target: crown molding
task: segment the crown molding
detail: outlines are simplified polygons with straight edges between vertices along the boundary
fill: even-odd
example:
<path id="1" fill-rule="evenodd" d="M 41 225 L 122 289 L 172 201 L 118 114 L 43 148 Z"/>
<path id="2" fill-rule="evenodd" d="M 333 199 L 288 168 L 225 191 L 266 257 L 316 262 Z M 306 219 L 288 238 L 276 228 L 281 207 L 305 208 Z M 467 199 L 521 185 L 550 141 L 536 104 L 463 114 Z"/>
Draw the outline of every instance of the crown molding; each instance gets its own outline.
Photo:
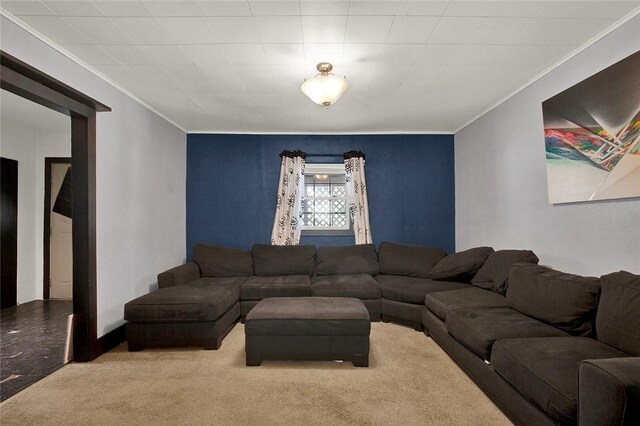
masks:
<path id="1" fill-rule="evenodd" d="M 324 132 L 320 133 L 316 132 L 303 132 L 281 131 L 264 131 L 266 132 L 252 131 L 245 132 L 237 131 L 226 131 L 218 129 L 216 130 L 208 130 L 188 131 L 187 134 L 205 134 L 228 135 L 289 135 L 312 136 L 319 136 L 332 135 L 336 136 L 343 135 L 455 135 L 451 130 L 442 131 L 359 131 L 333 132 Z"/>
<path id="2" fill-rule="evenodd" d="M 572 58 L 585 50 L 627 22 L 636 16 L 640 14 L 640 5 L 622 18 L 612 24 L 604 30 L 574 50 L 554 64 L 532 78 L 525 83 L 478 114 L 473 117 L 464 124 L 452 132 L 455 134 L 483 116 L 520 92 L 535 82 L 539 80 Z"/>
<path id="3" fill-rule="evenodd" d="M 179 124 L 139 98 L 131 92 L 112 80 L 48 38 L 41 34 L 1 7 L 0 14 L 8 19 L 30 34 L 92 73 L 154 113 L 187 134 L 232 134 L 255 135 L 405 135 L 454 135 L 526 88 L 591 46 L 636 16 L 640 14 L 640 6 L 639 6 L 576 49 L 499 100 L 454 130 L 432 131 L 384 131 L 380 132 L 368 131 L 329 132 L 319 133 L 315 132 L 275 131 L 253 131 L 245 132 L 233 130 L 227 131 L 220 129 L 189 131 Z"/>
<path id="4" fill-rule="evenodd" d="M 188 131 L 176 122 L 139 98 L 131 92 L 118 84 L 74 55 L 45 36 L 38 32 L 4 9 L 0 6 L 0 14 L 36 38 L 93 74 L 123 93 L 138 103 L 151 111 L 185 133 Z"/>

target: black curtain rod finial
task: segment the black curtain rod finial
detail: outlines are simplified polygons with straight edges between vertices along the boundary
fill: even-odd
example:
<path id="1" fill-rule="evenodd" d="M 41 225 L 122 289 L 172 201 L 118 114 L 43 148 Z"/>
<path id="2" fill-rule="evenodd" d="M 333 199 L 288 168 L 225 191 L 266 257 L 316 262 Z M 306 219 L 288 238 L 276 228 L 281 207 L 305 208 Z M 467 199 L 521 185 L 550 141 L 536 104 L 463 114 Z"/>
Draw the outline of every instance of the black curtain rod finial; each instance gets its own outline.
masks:
<path id="1" fill-rule="evenodd" d="M 326 153 L 328 154 L 314 153 L 308 154 L 300 150 L 295 150 L 291 151 L 285 150 L 280 153 L 279 157 L 291 157 L 289 158 L 297 157 L 301 157 L 306 159 L 307 156 L 314 157 L 342 157 L 345 159 L 356 158 L 360 158 L 365 159 L 365 154 L 360 151 L 349 151 L 342 154 L 334 154 Z"/>
<path id="2" fill-rule="evenodd" d="M 365 159 L 365 155 L 363 152 L 359 151 L 348 151 L 350 152 L 346 152 L 343 154 L 345 161 L 346 159 L 355 158 L 362 158 L 363 160 Z"/>
<path id="3" fill-rule="evenodd" d="M 280 158 L 285 157 L 293 158 L 296 157 L 301 157 L 304 159 L 306 158 L 307 154 L 300 150 L 288 151 L 290 150 L 285 150 L 280 153 Z"/>

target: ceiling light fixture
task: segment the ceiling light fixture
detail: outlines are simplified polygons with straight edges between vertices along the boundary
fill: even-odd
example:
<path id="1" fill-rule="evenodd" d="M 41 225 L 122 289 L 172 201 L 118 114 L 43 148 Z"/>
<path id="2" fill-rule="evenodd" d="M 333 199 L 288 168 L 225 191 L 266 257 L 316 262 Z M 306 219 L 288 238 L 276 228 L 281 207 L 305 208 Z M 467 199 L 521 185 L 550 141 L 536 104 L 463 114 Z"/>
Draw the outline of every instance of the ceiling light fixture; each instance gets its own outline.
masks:
<path id="1" fill-rule="evenodd" d="M 301 87 L 302 92 L 307 96 L 315 103 L 326 108 L 335 103 L 348 88 L 348 84 L 345 77 L 340 77 L 330 73 L 333 67 L 330 63 L 321 62 L 316 67 L 319 72 L 315 77 L 305 80 Z"/>

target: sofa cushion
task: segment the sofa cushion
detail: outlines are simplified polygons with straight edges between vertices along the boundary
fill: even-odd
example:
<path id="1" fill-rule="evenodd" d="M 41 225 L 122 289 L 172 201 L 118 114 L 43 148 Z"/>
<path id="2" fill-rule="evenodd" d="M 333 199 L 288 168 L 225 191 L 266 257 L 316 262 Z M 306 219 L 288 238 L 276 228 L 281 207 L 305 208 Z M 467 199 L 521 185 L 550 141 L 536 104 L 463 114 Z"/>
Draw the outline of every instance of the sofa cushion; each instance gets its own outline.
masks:
<path id="1" fill-rule="evenodd" d="M 523 262 L 537 264 L 539 260 L 537 256 L 530 250 L 498 250 L 490 255 L 471 281 L 472 285 L 497 292 L 504 295 L 508 285 L 509 271 L 511 266 L 515 263 Z"/>
<path id="2" fill-rule="evenodd" d="M 125 304 L 125 320 L 133 322 L 193 322 L 214 321 L 219 318 L 238 302 L 240 285 L 247 278 L 201 278 L 186 285 L 162 288 L 137 298 Z"/>
<path id="3" fill-rule="evenodd" d="M 256 305 L 247 316 L 245 322 L 245 335 L 250 336 L 256 335 L 271 336 L 369 336 L 371 327 L 369 313 L 362 301 L 352 298 L 303 297 L 301 298 L 271 298 L 263 300 Z"/>
<path id="4" fill-rule="evenodd" d="M 311 287 L 310 277 L 306 275 L 285 275 L 281 276 L 256 276 L 248 277 L 245 282 L 241 285 L 240 292 L 240 300 L 261 300 L 265 298 L 276 297 L 303 297 L 311 295 Z"/>
<path id="5" fill-rule="evenodd" d="M 260 276 L 301 275 L 313 275 L 315 265 L 316 249 L 314 246 L 303 245 L 295 246 L 289 246 L 267 245 L 258 244 L 253 246 L 252 252 L 253 258 L 255 275 Z"/>
<path id="6" fill-rule="evenodd" d="M 362 274 L 377 275 L 379 271 L 378 259 L 374 244 L 359 244 L 361 245 L 343 246 L 335 246 L 319 247 L 317 251 L 317 275 L 357 274 Z"/>
<path id="7" fill-rule="evenodd" d="M 511 308 L 470 308 L 452 311 L 446 318 L 447 331 L 463 344 L 485 360 L 489 360 L 492 347 L 496 340 L 510 338 L 568 336 L 563 331 L 522 314 Z"/>
<path id="8" fill-rule="evenodd" d="M 365 274 L 349 274 L 347 275 L 335 275 L 319 276 L 311 278 L 311 293 L 313 296 L 336 297 L 350 297 L 364 300 L 381 299 L 381 292 L 377 282 L 371 275 Z"/>
<path id="9" fill-rule="evenodd" d="M 499 374 L 526 397 L 535 403 L 544 412 L 561 423 L 576 423 L 579 362 L 588 359 L 616 358 L 626 356 L 623 352 L 590 338 L 569 336 L 569 337 L 533 338 L 505 339 L 495 343 L 491 357 L 491 363 L 495 371 Z"/>
<path id="10" fill-rule="evenodd" d="M 241 286 L 248 278 L 246 277 L 211 277 L 207 278 L 203 278 L 197 279 L 188 284 L 197 287 L 207 287 L 211 286 L 226 287 L 232 288 L 233 291 L 239 291 Z"/>
<path id="11" fill-rule="evenodd" d="M 382 297 L 388 300 L 419 305 L 423 305 L 426 295 L 433 292 L 452 290 L 471 287 L 469 285 L 456 282 L 436 281 L 429 279 L 399 276 L 395 275 L 378 275 L 376 278 L 382 293 Z"/>
<path id="12" fill-rule="evenodd" d="M 439 318 L 444 321 L 448 313 L 457 309 L 468 308 L 510 307 L 505 297 L 495 292 L 474 287 L 460 289 L 448 291 L 441 291 L 427 294 L 425 298 L 425 304 L 428 309 Z"/>
<path id="13" fill-rule="evenodd" d="M 447 255 L 444 249 L 433 247 L 424 247 L 409 245 L 399 244 L 383 241 L 379 247 L 379 255 L 380 273 L 385 274 L 427 278 L 432 268 Z"/>
<path id="14" fill-rule="evenodd" d="M 634 356 L 640 356 L 640 276 L 624 271 L 614 273 L 602 276 L 601 280 L 602 292 L 597 313 L 596 322 L 597 336 L 598 340 L 609 345 L 617 348 Z"/>
<path id="15" fill-rule="evenodd" d="M 482 266 L 486 260 L 494 251 L 492 247 L 477 247 L 460 252 L 448 255 L 436 264 L 431 271 L 430 276 L 431 279 L 438 280 L 464 282 L 468 283 Z"/>
<path id="16" fill-rule="evenodd" d="M 518 263 L 513 265 L 510 271 L 509 285 L 506 296 L 509 303 L 513 308 L 525 314 L 546 322 L 572 334 L 580 336 L 593 336 L 595 317 L 600 291 L 599 278 L 579 276 L 562 272 L 538 265 Z"/>
<path id="17" fill-rule="evenodd" d="M 250 252 L 246 251 L 204 244 L 196 244 L 193 249 L 193 261 L 199 265 L 202 277 L 223 277 L 246 276 L 253 275 L 253 259 Z"/>

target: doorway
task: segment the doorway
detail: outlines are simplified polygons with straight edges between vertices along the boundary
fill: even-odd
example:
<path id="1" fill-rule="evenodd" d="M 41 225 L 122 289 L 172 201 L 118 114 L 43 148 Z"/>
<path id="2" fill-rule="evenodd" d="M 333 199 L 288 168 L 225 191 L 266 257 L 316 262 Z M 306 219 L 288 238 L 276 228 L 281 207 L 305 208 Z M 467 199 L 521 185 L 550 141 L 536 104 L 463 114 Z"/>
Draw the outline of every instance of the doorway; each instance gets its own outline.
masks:
<path id="1" fill-rule="evenodd" d="M 73 202 L 71 158 L 53 158 L 45 157 L 44 186 L 43 269 L 43 299 L 54 299 L 71 300 L 73 292 Z"/>
<path id="2" fill-rule="evenodd" d="M 0 88 L 0 128 L 2 172 L 3 269 L 12 267 L 16 274 L 2 275 L 3 291 L 13 286 L 15 298 L 8 303 L 3 299 L 0 321 L 0 400 L 4 401 L 63 366 L 71 358 L 64 353 L 69 341 L 69 315 L 73 313 L 70 275 L 72 248 L 72 241 L 64 242 L 64 230 L 70 230 L 69 218 L 52 213 L 54 234 L 62 239 L 51 251 L 54 255 L 66 247 L 67 253 L 59 253 L 58 258 L 66 261 L 67 265 L 58 260 L 58 269 L 52 272 L 67 284 L 53 290 L 55 299 L 43 301 L 43 229 L 45 221 L 44 194 L 47 183 L 54 185 L 53 199 L 62 200 L 69 191 L 63 183 L 71 152 L 71 121 L 69 117 Z M 67 157 L 64 163 L 47 177 L 44 169 L 46 156 Z M 68 204 L 58 201 L 57 210 L 70 215 Z M 13 226 L 4 218 L 7 210 L 12 211 L 7 218 L 13 217 Z M 5 250 L 14 252 L 6 261 Z M 5 231 L 14 234 L 5 240 Z"/>
<path id="3" fill-rule="evenodd" d="M 112 344 L 111 340 L 97 337 L 96 230 L 96 113 L 110 111 L 109 107 L 50 76 L 4 51 L 0 51 L 0 60 L 2 71 L 0 75 L 0 88 L 46 107 L 64 114 L 71 118 L 71 155 L 73 166 L 73 220 L 72 224 L 73 254 L 73 309 L 73 360 L 82 362 L 91 361 L 104 352 L 107 345 Z"/>

